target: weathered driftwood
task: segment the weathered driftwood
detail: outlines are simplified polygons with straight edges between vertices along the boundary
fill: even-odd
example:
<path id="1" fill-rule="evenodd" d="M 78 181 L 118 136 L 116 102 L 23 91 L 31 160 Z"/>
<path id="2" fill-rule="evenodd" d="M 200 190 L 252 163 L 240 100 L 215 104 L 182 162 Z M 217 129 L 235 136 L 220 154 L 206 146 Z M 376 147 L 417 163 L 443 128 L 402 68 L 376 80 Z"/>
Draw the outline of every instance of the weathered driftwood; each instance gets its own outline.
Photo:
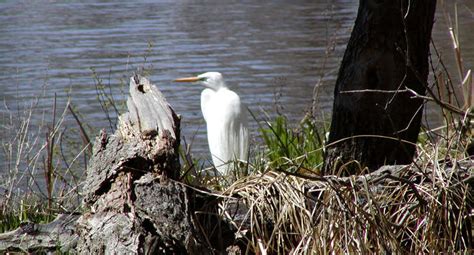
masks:
<path id="1" fill-rule="evenodd" d="M 2 252 L 10 251 L 33 252 L 39 250 L 44 252 L 49 251 L 58 251 L 58 249 L 63 252 L 68 251 L 76 246 L 78 237 L 75 230 L 75 223 L 79 216 L 74 214 L 59 214 L 55 220 L 47 224 L 38 224 L 30 222 L 23 224 L 16 230 L 0 234 L 0 251 Z"/>
<path id="2" fill-rule="evenodd" d="M 130 95 L 127 102 L 129 112 L 120 116 L 118 128 L 114 135 L 108 136 L 104 131 L 96 140 L 84 187 L 84 206 L 87 211 L 79 218 L 77 230 L 80 236 L 76 250 L 80 253 L 98 253 L 119 254 L 141 253 L 150 254 L 161 252 L 190 253 L 197 250 L 206 251 L 205 247 L 200 244 L 200 235 L 193 225 L 190 209 L 190 202 L 186 188 L 172 181 L 179 176 L 178 148 L 179 144 L 179 119 L 156 87 L 145 78 L 135 75 L 130 82 Z"/>
<path id="3" fill-rule="evenodd" d="M 232 245 L 234 238 L 233 233 L 217 215 L 217 199 L 213 196 L 202 195 L 182 183 L 178 182 L 180 168 L 178 156 L 179 136 L 179 119 L 159 90 L 145 78 L 137 75 L 130 79 L 130 94 L 127 102 L 128 112 L 120 116 L 116 132 L 112 136 L 103 131 L 96 139 L 83 188 L 83 208 L 85 212 L 80 216 L 61 217 L 49 224 L 28 224 L 14 231 L 1 235 L 0 251 L 23 250 L 27 251 L 48 250 L 56 250 L 58 245 L 67 250 L 71 248 L 76 252 L 82 254 L 154 254 L 158 253 L 193 254 L 208 254 L 225 250 Z M 34 229 L 25 232 L 25 227 Z"/>

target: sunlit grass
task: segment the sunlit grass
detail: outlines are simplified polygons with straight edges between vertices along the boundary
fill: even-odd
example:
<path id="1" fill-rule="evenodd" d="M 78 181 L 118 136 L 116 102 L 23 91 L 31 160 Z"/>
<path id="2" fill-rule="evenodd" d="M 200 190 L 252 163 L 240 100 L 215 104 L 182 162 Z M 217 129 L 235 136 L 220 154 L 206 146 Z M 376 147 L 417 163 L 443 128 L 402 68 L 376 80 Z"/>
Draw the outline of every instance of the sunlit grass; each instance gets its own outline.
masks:
<path id="1" fill-rule="evenodd" d="M 288 120 L 285 116 L 281 115 L 275 117 L 274 121 L 265 121 L 265 123 L 260 125 L 260 133 L 268 150 L 267 156 L 272 168 L 280 169 L 294 172 L 300 169 L 314 170 L 320 168 L 323 162 L 323 147 L 325 142 L 324 137 L 326 130 L 322 125 L 318 126 L 315 120 L 310 118 L 305 118 L 299 123 L 295 127 L 291 127 Z"/>

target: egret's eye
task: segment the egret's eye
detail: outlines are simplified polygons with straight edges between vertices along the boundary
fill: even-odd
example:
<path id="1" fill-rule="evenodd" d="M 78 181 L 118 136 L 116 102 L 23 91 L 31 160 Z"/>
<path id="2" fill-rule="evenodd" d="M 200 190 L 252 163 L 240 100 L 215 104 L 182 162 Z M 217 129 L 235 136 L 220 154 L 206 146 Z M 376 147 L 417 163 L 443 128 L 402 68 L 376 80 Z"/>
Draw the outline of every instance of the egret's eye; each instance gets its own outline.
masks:
<path id="1" fill-rule="evenodd" d="M 207 81 L 208 79 L 208 77 L 202 77 L 198 80 L 203 81 Z"/>

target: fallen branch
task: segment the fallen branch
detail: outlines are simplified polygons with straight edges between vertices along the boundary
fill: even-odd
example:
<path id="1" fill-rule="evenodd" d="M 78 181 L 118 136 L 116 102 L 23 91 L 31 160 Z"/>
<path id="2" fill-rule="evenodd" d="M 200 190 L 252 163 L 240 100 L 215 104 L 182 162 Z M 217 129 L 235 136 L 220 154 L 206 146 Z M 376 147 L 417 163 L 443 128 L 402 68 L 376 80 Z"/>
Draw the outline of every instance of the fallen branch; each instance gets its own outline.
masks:
<path id="1" fill-rule="evenodd" d="M 21 224 L 21 226 L 15 230 L 0 234 L 0 251 L 4 252 L 9 251 L 19 251 L 27 253 L 34 253 L 39 251 L 43 252 L 52 251 L 50 252 L 59 251 L 66 252 L 75 247 L 77 243 L 78 236 L 75 227 L 75 223 L 80 215 L 76 214 L 60 214 L 51 222 L 47 224 L 40 224 L 29 222 Z"/>

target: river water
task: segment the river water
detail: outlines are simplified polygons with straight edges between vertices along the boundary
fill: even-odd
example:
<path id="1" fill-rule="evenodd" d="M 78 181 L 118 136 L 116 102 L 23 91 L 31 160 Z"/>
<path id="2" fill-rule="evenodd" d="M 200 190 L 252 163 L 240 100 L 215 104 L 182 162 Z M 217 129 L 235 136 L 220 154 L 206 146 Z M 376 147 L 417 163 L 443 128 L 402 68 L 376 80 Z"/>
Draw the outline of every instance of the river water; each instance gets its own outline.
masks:
<path id="1" fill-rule="evenodd" d="M 177 113 L 182 115 L 182 133 L 188 142 L 193 141 L 193 151 L 198 154 L 207 154 L 204 123 L 200 110 L 199 101 L 201 88 L 197 86 L 178 84 L 171 82 L 177 77 L 194 75 L 208 71 L 218 71 L 223 73 L 229 85 L 240 94 L 242 99 L 257 116 L 261 116 L 263 110 L 274 116 L 277 104 L 283 106 L 279 110 L 295 121 L 301 118 L 311 103 L 314 87 L 318 83 L 317 105 L 321 115 L 330 117 L 333 89 L 339 64 L 352 28 L 359 2 L 354 0 L 294 1 L 290 0 L 268 1 L 222 1 L 218 0 L 186 1 L 69 1 L 39 0 L 15 1 L 0 1 L 0 97 L 11 110 L 26 105 L 45 88 L 45 97 L 52 98 L 56 92 L 59 110 L 67 100 L 67 90 L 71 89 L 72 101 L 83 120 L 97 130 L 110 127 L 97 99 L 93 70 L 100 76 L 105 84 L 110 86 L 116 100 L 123 100 L 125 96 L 121 91 L 121 85 L 138 68 L 146 67 L 149 71 L 151 81 L 159 87 Z M 471 69 L 474 63 L 474 0 L 458 1 L 458 20 L 465 65 Z M 438 1 L 437 19 L 434 30 L 434 41 L 444 56 L 449 69 L 455 70 L 446 16 L 442 9 L 443 1 Z M 428 107 L 427 120 L 437 124 L 439 112 Z M 38 106 L 41 110 L 51 108 L 52 100 L 41 100 Z M 453 1 L 445 1 L 449 3 L 444 10 L 453 15 Z M 33 120 L 39 122 L 43 117 L 35 116 Z M 75 125 L 69 116 L 67 125 Z M 254 135 L 256 125 L 253 121 L 252 128 Z"/>

